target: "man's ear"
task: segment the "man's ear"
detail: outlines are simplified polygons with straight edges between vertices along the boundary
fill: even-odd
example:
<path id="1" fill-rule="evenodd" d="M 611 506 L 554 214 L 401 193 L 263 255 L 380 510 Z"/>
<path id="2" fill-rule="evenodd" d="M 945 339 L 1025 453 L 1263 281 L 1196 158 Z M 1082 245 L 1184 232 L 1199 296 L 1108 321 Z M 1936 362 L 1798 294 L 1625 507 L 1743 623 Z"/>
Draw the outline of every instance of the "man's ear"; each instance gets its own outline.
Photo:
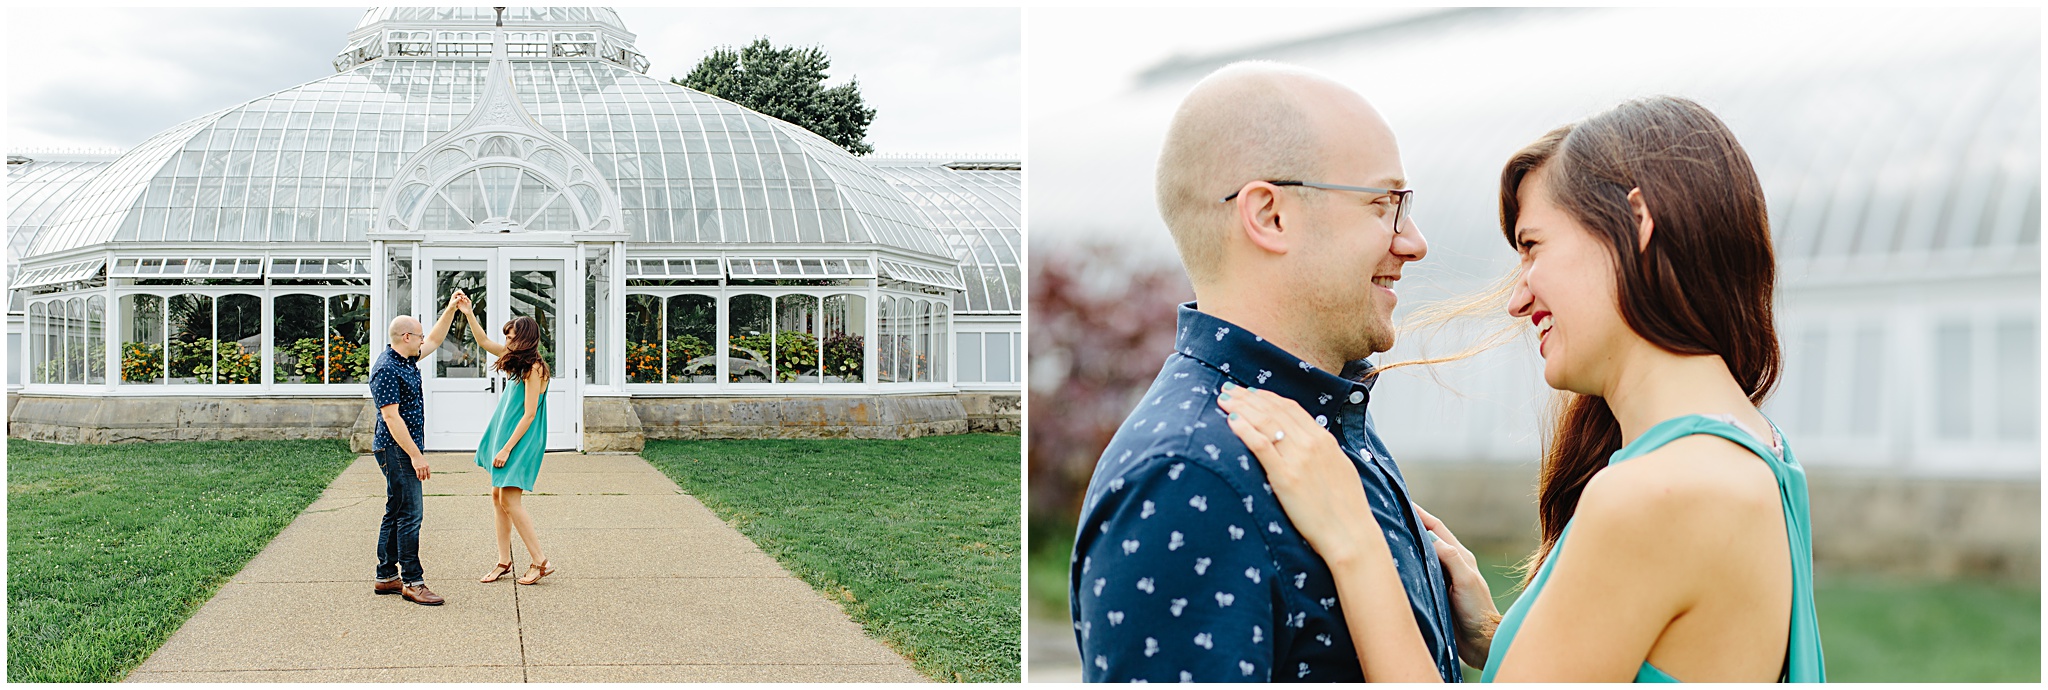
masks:
<path id="1" fill-rule="evenodd" d="M 1632 214 L 1636 222 L 1638 231 L 1639 252 L 1645 251 L 1654 231 L 1654 221 L 1649 212 L 1639 187 L 1630 189 L 1628 199 Z"/>
<path id="2" fill-rule="evenodd" d="M 1236 227 L 1254 246 L 1273 254 L 1286 254 L 1294 237 L 1288 231 L 1299 206 L 1288 203 L 1288 199 L 1276 193 L 1278 188 L 1265 182 L 1254 182 L 1246 185 L 1234 201 L 1236 214 Z"/>

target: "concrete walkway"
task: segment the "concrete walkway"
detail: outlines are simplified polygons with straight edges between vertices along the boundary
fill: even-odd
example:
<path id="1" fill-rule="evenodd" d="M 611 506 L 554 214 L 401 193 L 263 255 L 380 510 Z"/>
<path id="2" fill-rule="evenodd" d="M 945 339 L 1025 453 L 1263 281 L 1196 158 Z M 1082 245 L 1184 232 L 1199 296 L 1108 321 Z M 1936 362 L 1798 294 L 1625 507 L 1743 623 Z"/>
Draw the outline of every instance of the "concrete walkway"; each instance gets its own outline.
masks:
<path id="1" fill-rule="evenodd" d="M 548 455 L 534 494 L 524 499 L 557 572 L 535 586 L 476 582 L 496 562 L 488 478 L 468 454 L 433 454 L 433 478 L 427 482 L 421 552 L 429 585 L 448 602 L 431 608 L 372 593 L 376 532 L 383 509 L 383 479 L 371 457 L 362 456 L 126 680 L 132 681 L 569 682 L 924 681 L 903 658 L 863 634 L 858 625 L 637 455 Z M 514 534 L 515 578 L 529 561 Z"/>

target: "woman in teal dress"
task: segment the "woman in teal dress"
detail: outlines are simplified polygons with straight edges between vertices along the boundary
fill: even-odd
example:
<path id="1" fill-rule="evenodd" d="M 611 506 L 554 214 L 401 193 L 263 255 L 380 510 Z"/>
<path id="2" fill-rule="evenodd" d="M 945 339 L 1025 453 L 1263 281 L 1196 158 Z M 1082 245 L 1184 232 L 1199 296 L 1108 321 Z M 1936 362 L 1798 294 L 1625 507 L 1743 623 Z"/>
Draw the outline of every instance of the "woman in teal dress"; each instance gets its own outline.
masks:
<path id="1" fill-rule="evenodd" d="M 1774 427 L 1758 410 L 1782 371 L 1771 312 L 1775 267 L 1762 190 L 1745 152 L 1721 120 L 1691 100 L 1662 97 L 1633 101 L 1551 132 L 1513 156 L 1503 172 L 1500 192 L 1502 231 L 1521 259 L 1508 295 L 1509 313 L 1534 325 L 1546 384 L 1562 392 L 1561 410 L 1548 437 L 1537 493 L 1541 541 L 1519 600 L 1502 616 L 1471 556 L 1441 522 L 1413 505 L 1449 575 L 1461 657 L 1491 680 L 1614 681 L 1824 681 L 1812 590 L 1811 537 L 1804 472 Z M 1368 680 L 1430 681 L 1439 678 L 1351 462 L 1297 404 L 1269 393 L 1235 388 L 1218 397 L 1233 429 L 1256 454 L 1291 521 L 1331 567 L 1348 624 Z"/>
<path id="2" fill-rule="evenodd" d="M 495 529 L 499 562 L 480 582 L 491 583 L 509 574 L 512 568 L 511 531 L 516 528 L 531 558 L 528 571 L 515 582 L 529 586 L 555 571 L 543 551 L 532 520 L 522 503 L 522 494 L 532 491 L 545 453 L 547 421 L 545 401 L 550 375 L 549 367 L 539 354 L 540 329 L 533 318 L 520 316 L 504 326 L 505 343 L 493 341 L 474 314 L 469 301 L 461 302 L 472 333 L 480 345 L 497 357 L 495 365 L 512 382 L 500 396 L 499 404 L 476 454 L 476 464 L 491 473 Z"/>

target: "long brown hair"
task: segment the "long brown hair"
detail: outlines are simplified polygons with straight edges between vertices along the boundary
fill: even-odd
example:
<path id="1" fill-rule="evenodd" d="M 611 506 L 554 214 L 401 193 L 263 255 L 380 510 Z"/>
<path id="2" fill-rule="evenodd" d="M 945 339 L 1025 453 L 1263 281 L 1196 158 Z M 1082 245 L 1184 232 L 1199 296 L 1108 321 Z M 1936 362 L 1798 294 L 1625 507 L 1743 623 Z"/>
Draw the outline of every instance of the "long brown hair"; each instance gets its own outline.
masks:
<path id="1" fill-rule="evenodd" d="M 1658 347 L 1677 354 L 1719 354 L 1754 405 L 1763 403 L 1780 376 L 1780 352 L 1772 315 L 1775 265 L 1763 192 L 1748 156 L 1726 125 L 1700 104 L 1673 96 L 1631 101 L 1550 132 L 1514 155 L 1502 171 L 1499 220 L 1508 243 L 1515 244 L 1521 183 L 1537 167 L 1548 166 L 1552 201 L 1606 245 L 1611 254 L 1620 313 L 1631 330 Z M 1537 488 L 1541 544 L 1524 568 L 1524 584 L 1533 577 L 1572 516 L 1584 488 L 1622 445 L 1621 429 L 1604 398 L 1565 392 L 1546 450 Z M 1654 224 L 1649 242 L 1643 247 L 1627 196 L 1638 188 Z"/>
<path id="2" fill-rule="evenodd" d="M 529 316 L 520 316 L 509 322 L 505 328 L 507 353 L 496 360 L 495 367 L 512 379 L 524 380 L 535 365 L 545 367 L 541 360 L 539 352 L 540 330 L 536 321 Z"/>

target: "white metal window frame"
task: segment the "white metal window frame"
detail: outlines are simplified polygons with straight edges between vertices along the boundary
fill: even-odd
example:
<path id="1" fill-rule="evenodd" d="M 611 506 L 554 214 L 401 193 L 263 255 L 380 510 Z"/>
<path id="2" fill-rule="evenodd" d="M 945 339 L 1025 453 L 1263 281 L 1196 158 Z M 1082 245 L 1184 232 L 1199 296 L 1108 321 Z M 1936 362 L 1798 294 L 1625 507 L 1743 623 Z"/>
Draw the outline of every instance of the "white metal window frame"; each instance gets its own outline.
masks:
<path id="1" fill-rule="evenodd" d="M 680 287 L 628 286 L 620 298 L 618 328 L 621 362 L 625 348 L 624 314 L 626 304 L 633 294 L 659 297 L 665 303 L 671 297 L 685 295 L 711 296 L 717 304 L 716 333 L 719 362 L 715 381 L 708 383 L 627 383 L 628 377 L 622 365 L 617 374 L 624 389 L 631 394 L 714 394 L 759 393 L 817 395 L 869 394 L 884 389 L 895 390 L 895 384 L 875 384 L 874 368 L 877 292 L 871 286 L 720 286 Z M 743 295 L 763 295 L 774 301 L 791 294 L 815 296 L 821 300 L 838 294 L 863 298 L 863 314 L 867 328 L 863 336 L 863 383 L 772 383 L 748 384 L 730 382 L 727 361 L 729 354 L 731 299 Z M 667 337 L 666 322 L 663 318 L 663 336 Z"/>
<path id="2" fill-rule="evenodd" d="M 24 271 L 10 289 L 20 289 L 59 284 L 93 278 L 106 263 L 105 257 L 95 257 L 89 259 L 48 267 Z"/>
<path id="3" fill-rule="evenodd" d="M 366 295 L 375 303 L 377 299 L 372 286 L 284 285 L 209 286 L 195 285 L 165 285 L 161 286 L 122 286 L 110 288 L 106 320 L 108 331 L 108 382 L 103 386 L 74 387 L 117 392 L 125 396 L 182 396 L 213 392 L 232 393 L 239 397 L 362 397 L 368 394 L 368 382 L 315 384 L 279 383 L 275 382 L 275 299 L 283 295 L 304 294 L 320 297 L 323 301 L 339 295 Z M 218 299 L 226 295 L 245 294 L 261 298 L 261 323 L 265 347 L 261 357 L 262 384 L 217 384 L 124 383 L 120 381 L 119 344 L 126 342 L 120 314 L 119 300 L 130 295 L 153 295 L 167 300 L 178 294 L 200 294 Z M 372 350 L 372 362 L 382 350 Z M 366 347 L 376 346 L 374 338 Z"/>

